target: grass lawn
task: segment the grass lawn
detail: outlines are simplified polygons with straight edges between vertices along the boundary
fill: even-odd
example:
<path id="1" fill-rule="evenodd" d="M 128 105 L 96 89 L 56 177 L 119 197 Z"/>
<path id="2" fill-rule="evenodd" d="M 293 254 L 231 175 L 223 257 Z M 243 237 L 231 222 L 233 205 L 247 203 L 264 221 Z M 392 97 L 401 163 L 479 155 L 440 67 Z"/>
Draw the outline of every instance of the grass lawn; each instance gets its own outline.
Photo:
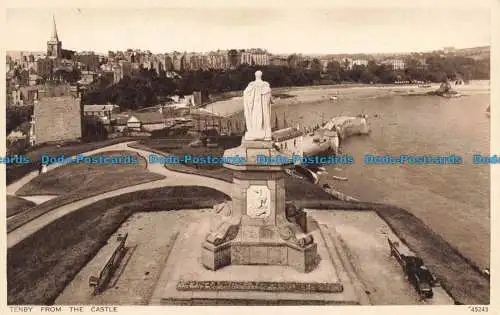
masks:
<path id="1" fill-rule="evenodd" d="M 21 212 L 22 212 L 35 206 L 36 206 L 36 204 L 30 201 L 14 196 L 7 195 L 7 197 L 6 204 L 7 202 L 6 216 L 9 217 Z"/>
<path id="2" fill-rule="evenodd" d="M 51 223 L 8 250 L 7 259 L 8 304 L 27 305 L 44 305 L 51 304 L 85 264 L 92 259 L 109 238 L 129 216 L 135 212 L 186 209 L 209 208 L 230 198 L 224 194 L 210 188 L 191 186 L 183 187 L 169 187 L 131 193 L 103 200 L 82 208 L 63 217 Z"/>
<path id="3" fill-rule="evenodd" d="M 138 160 L 139 164 L 83 164 L 85 163 L 63 165 L 46 173 L 41 174 L 19 189 L 16 195 L 59 195 L 71 193 L 72 194 L 79 193 L 82 189 L 86 192 L 102 192 L 104 188 L 108 190 L 113 190 L 135 184 L 164 178 L 163 176 L 147 171 L 147 164 L 146 160 L 136 153 L 131 151 L 111 151 L 97 154 L 93 156 L 133 156 Z"/>
<path id="4" fill-rule="evenodd" d="M 138 143 L 134 144 L 134 146 L 138 145 L 142 145 L 149 150 L 151 149 L 165 152 L 172 149 L 177 149 L 185 147 L 191 142 L 196 139 L 194 137 L 184 136 L 186 137 L 176 138 L 175 137 L 169 138 L 151 138 L 139 141 Z"/>
<path id="5" fill-rule="evenodd" d="M 43 155 L 59 156 L 57 155 L 73 156 L 77 154 L 95 150 L 103 147 L 125 142 L 143 139 L 140 137 L 122 137 L 120 138 L 111 139 L 103 141 L 87 143 L 74 144 L 66 146 L 49 145 L 37 148 L 36 149 L 25 154 L 32 162 L 28 164 L 15 166 L 15 165 L 7 167 L 6 174 L 6 184 L 8 185 L 12 183 L 33 171 L 37 171 L 40 167 L 40 157 Z"/>
<path id="6" fill-rule="evenodd" d="M 135 156 L 140 164 L 132 165 L 98 165 L 82 164 L 64 165 L 37 177 L 24 186 L 18 191 L 17 195 L 41 195 L 46 194 L 59 196 L 25 212 L 7 222 L 7 231 L 9 232 L 31 220 L 53 209 L 66 204 L 106 192 L 130 186 L 162 179 L 166 177 L 161 175 L 149 172 L 146 168 L 146 160 L 134 152 L 128 151 L 113 151 L 101 153 L 95 156 L 104 155 L 113 156 L 130 155 Z"/>

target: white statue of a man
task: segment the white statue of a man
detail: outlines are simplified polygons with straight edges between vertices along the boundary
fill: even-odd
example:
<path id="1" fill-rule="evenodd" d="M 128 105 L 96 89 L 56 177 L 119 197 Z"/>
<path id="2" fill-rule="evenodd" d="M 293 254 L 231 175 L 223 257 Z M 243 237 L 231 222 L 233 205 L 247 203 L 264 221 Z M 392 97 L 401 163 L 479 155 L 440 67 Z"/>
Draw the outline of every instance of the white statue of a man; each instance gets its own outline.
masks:
<path id="1" fill-rule="evenodd" d="M 244 103 L 244 112 L 247 130 L 245 134 L 245 140 L 271 140 L 271 111 L 270 107 L 271 99 L 271 89 L 269 83 L 262 80 L 262 71 L 255 71 L 255 81 L 250 82 L 245 90 L 243 95 Z"/>

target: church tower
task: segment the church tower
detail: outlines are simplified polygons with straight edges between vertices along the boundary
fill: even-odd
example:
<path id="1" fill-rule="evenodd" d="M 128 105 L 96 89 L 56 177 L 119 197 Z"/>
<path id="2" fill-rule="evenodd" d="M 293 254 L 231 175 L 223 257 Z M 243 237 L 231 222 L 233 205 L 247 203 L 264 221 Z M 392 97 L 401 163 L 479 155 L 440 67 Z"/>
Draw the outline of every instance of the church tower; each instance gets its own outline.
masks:
<path id="1" fill-rule="evenodd" d="M 62 45 L 61 41 L 59 41 L 57 33 L 55 18 L 53 15 L 53 27 L 51 36 L 48 42 L 47 43 L 47 56 L 52 59 L 58 59 L 62 57 Z"/>

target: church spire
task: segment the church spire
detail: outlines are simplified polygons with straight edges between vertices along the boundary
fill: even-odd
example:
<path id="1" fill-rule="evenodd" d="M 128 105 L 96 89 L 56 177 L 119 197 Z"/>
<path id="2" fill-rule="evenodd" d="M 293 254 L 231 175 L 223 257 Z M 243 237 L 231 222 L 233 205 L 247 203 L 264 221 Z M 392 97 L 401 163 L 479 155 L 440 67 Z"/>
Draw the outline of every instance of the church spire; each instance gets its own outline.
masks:
<path id="1" fill-rule="evenodd" d="M 50 40 L 55 41 L 57 42 L 58 40 L 57 30 L 56 27 L 55 17 L 53 14 L 53 26 L 52 33 L 50 39 Z"/>
<path id="2" fill-rule="evenodd" d="M 61 49 L 62 44 L 59 40 L 57 32 L 55 18 L 53 14 L 53 27 L 51 35 L 49 40 L 47 43 L 47 56 L 54 59 L 61 58 L 62 54 L 62 47 Z"/>

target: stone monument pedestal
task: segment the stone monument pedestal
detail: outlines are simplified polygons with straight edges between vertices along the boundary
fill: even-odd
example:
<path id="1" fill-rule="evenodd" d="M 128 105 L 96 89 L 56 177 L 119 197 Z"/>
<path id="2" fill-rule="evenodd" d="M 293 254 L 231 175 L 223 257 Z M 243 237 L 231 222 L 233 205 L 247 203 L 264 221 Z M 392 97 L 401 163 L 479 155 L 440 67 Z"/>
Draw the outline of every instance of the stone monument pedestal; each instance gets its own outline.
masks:
<path id="1" fill-rule="evenodd" d="M 358 292 L 346 267 L 350 264 L 339 240 L 333 232 L 335 228 L 319 225 L 310 217 L 308 224 L 314 237 L 319 258 L 311 272 L 305 273 L 291 266 L 272 264 L 262 264 L 258 260 L 256 265 L 232 263 L 215 271 L 202 267 L 203 260 L 214 253 L 221 254 L 226 253 L 226 259 L 230 259 L 231 251 L 236 247 L 230 246 L 230 252 L 224 252 L 224 246 L 208 252 L 196 250 L 204 240 L 212 225 L 211 221 L 194 222 L 186 227 L 182 227 L 168 258 L 159 280 L 160 285 L 155 291 L 150 303 L 156 305 L 321 305 L 358 305 L 362 301 L 360 297 L 364 292 Z M 259 256 L 260 248 L 253 252 L 249 251 L 249 255 Z M 219 215 L 214 212 L 214 221 L 218 221 Z"/>
<path id="2" fill-rule="evenodd" d="M 202 246 L 202 263 L 208 269 L 214 271 L 229 265 L 276 265 L 289 266 L 301 272 L 311 272 L 317 263 L 317 246 L 312 236 L 307 234 L 306 226 L 295 219 L 301 216 L 295 209 L 286 212 L 284 178 L 284 169 L 292 164 L 285 158 L 279 158 L 280 153 L 272 147 L 272 141 L 259 141 L 243 141 L 242 146 L 225 151 L 224 157 L 243 157 L 246 161 L 245 165 L 225 164 L 224 166 L 234 171 L 232 199 L 232 215 L 215 230 L 208 234 Z"/>
<path id="3" fill-rule="evenodd" d="M 314 220 L 308 219 L 306 213 L 285 202 L 284 169 L 290 165 L 285 159 L 269 164 L 260 163 L 258 156 L 269 158 L 279 155 L 270 142 L 260 141 L 244 142 L 240 147 L 225 151 L 225 157 L 238 156 L 247 158 L 244 165 L 224 165 L 234 171 L 231 212 L 220 216 L 214 212 L 214 222 L 193 222 L 176 242 L 160 280 L 165 286 L 152 298 L 153 303 L 168 305 L 293 305 L 360 304 L 360 298 L 345 268 L 349 262 L 341 258 L 342 248 L 326 228 L 322 229 Z M 201 251 L 197 250 L 201 244 Z"/>
<path id="4" fill-rule="evenodd" d="M 268 83 L 261 80 L 262 71 L 255 72 L 256 80 L 249 83 L 243 94 L 246 129 L 245 139 L 239 147 L 225 151 L 224 156 L 228 161 L 237 157 L 246 161 L 241 164 L 223 164 L 234 172 L 231 211 L 214 229 L 208 228 L 208 222 L 193 222 L 174 247 L 160 280 L 165 286 L 162 292 L 154 295 L 153 300 L 161 304 L 190 305 L 289 305 L 360 304 L 356 292 L 344 268 L 345 262 L 339 258 L 340 247 L 333 246 L 331 237 L 317 228 L 313 231 L 308 231 L 307 215 L 290 204 L 285 204 L 285 169 L 293 164 L 288 157 L 283 156 L 273 147 L 270 118 L 271 89 Z M 195 249 L 201 244 L 201 252 Z"/>

